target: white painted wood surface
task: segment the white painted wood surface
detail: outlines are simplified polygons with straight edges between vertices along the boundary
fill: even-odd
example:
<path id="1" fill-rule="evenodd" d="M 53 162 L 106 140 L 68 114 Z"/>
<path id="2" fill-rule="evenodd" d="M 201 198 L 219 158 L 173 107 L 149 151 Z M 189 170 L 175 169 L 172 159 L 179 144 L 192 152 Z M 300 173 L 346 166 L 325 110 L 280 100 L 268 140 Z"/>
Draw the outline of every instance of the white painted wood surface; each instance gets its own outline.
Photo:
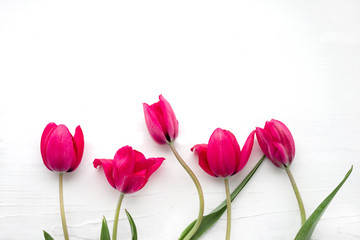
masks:
<path id="1" fill-rule="evenodd" d="M 154 143 L 147 132 L 143 117 L 142 102 L 153 103 L 160 92 L 171 102 L 180 123 L 180 133 L 176 143 L 179 151 L 197 175 L 203 187 L 207 214 L 224 199 L 223 182 L 204 173 L 197 164 L 197 159 L 189 150 L 194 144 L 206 142 L 214 128 L 219 127 L 231 130 L 242 144 L 250 131 L 272 118 L 279 119 L 288 125 L 296 141 L 296 157 L 291 167 L 309 215 L 340 181 L 351 166 L 355 165 L 353 173 L 330 205 L 319 224 L 312 239 L 340 240 L 360 240 L 360 176 L 359 172 L 360 134 L 360 5 L 359 1 L 263 1 L 6 1 L 0 1 L 0 240 L 42 239 L 42 229 L 46 230 L 57 239 L 63 239 L 58 204 L 58 176 L 43 165 L 39 148 L 40 136 L 45 125 L 52 121 L 65 124 L 73 131 L 79 123 L 84 131 L 86 147 L 80 168 L 64 177 L 65 205 L 71 240 L 88 240 L 99 239 L 101 217 L 106 215 L 111 230 L 118 193 L 107 183 L 102 170 L 95 170 L 92 165 L 94 158 L 111 158 L 119 147 L 129 145 L 149 156 L 164 156 L 166 160 L 142 191 L 125 197 L 119 224 L 119 239 L 130 239 L 130 230 L 125 216 L 124 207 L 130 211 L 138 227 L 140 240 L 176 239 L 189 222 L 197 216 L 198 202 L 195 187 L 167 148 Z M 266 161 L 233 204 L 232 239 L 245 239 L 284 240 L 293 239 L 301 223 L 296 201 L 285 172 Z M 262 155 L 256 142 L 248 165 L 241 173 L 231 178 L 231 189 L 235 188 Z M 225 215 L 202 239 L 223 239 L 225 235 Z"/>

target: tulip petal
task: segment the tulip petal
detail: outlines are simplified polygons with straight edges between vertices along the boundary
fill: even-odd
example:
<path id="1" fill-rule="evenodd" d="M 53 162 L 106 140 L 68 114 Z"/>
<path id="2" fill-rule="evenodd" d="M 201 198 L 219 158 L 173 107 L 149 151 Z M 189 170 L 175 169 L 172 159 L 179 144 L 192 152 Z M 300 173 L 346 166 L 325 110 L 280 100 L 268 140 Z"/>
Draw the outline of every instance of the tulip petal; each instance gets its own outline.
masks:
<path id="1" fill-rule="evenodd" d="M 235 167 L 232 174 L 233 175 L 237 173 L 246 165 L 247 161 L 246 161 L 242 167 L 241 163 L 241 154 L 240 147 L 238 143 L 234 134 L 229 131 L 227 131 L 227 133 L 230 139 L 232 144 L 232 148 L 234 149 L 236 159 L 235 163 Z"/>
<path id="2" fill-rule="evenodd" d="M 72 137 L 68 129 L 65 125 L 60 124 L 59 126 L 54 129 L 49 137 L 47 144 L 46 152 L 46 156 L 49 162 L 49 168 L 55 171 L 60 172 L 64 172 L 69 170 L 73 162 L 76 161 L 76 151 L 75 153 Z"/>
<path id="3" fill-rule="evenodd" d="M 150 162 L 151 166 L 149 166 L 145 169 L 147 169 L 146 173 L 146 177 L 149 178 L 161 165 L 165 159 L 166 158 L 159 157 L 161 158 L 148 158 L 146 161 L 147 163 Z"/>
<path id="4" fill-rule="evenodd" d="M 210 168 L 208 163 L 207 156 L 207 144 L 198 144 L 191 148 L 192 153 L 193 152 L 195 151 L 198 154 L 199 162 L 200 167 L 207 173 L 212 176 L 217 177 Z"/>
<path id="5" fill-rule="evenodd" d="M 237 142 L 233 142 L 232 134 L 228 131 L 217 128 L 213 133 L 210 138 L 208 145 L 207 156 L 210 169 L 214 172 L 215 175 L 223 177 L 227 177 L 233 175 L 236 169 L 237 163 L 241 159 L 237 159 L 236 148 L 233 147 L 239 144 Z M 240 149 L 238 146 L 238 152 Z"/>
<path id="6" fill-rule="evenodd" d="M 119 172 L 124 175 L 128 175 L 133 173 L 135 166 L 135 158 L 133 149 L 129 146 L 124 146 L 117 151 L 114 157 L 114 167 L 116 168 L 116 172 Z"/>
<path id="7" fill-rule="evenodd" d="M 260 147 L 263 152 L 267 157 L 271 159 L 275 150 L 275 149 L 272 144 L 272 141 L 271 136 L 266 130 L 257 127 L 256 130 L 256 136 Z"/>
<path id="8" fill-rule="evenodd" d="M 142 153 L 135 150 L 134 151 L 136 161 L 135 166 L 134 173 L 137 173 L 144 170 L 145 169 L 146 170 L 146 174 L 145 177 L 148 178 L 157 170 L 165 159 L 166 158 L 152 158 L 146 159 Z"/>
<path id="9" fill-rule="evenodd" d="M 277 120 L 272 119 L 271 122 L 273 123 L 273 127 L 279 132 L 280 138 L 281 140 L 279 141 L 286 145 L 285 146 L 287 150 L 288 154 L 290 154 L 292 160 L 294 158 L 295 154 L 295 143 L 292 135 L 290 131 L 285 124 Z"/>
<path id="10" fill-rule="evenodd" d="M 136 150 L 133 150 L 134 159 L 135 163 L 135 167 L 134 172 L 143 171 L 141 170 L 146 169 L 147 165 L 144 163 L 146 160 L 145 156 L 140 152 Z"/>
<path id="11" fill-rule="evenodd" d="M 84 138 L 82 130 L 80 126 L 77 126 L 75 132 L 73 139 L 74 140 L 74 144 L 76 148 L 76 160 L 73 164 L 69 170 L 69 172 L 74 171 L 79 165 L 81 161 L 83 155 L 84 147 Z"/>
<path id="12" fill-rule="evenodd" d="M 163 128 L 154 109 L 155 109 L 154 104 L 151 106 L 145 103 L 143 105 L 144 110 L 145 120 L 148 130 L 153 139 L 160 144 L 164 144 L 168 142 L 165 136 Z"/>
<path id="13" fill-rule="evenodd" d="M 41 141 L 40 148 L 43 161 L 45 165 L 48 169 L 52 171 L 53 170 L 49 168 L 48 158 L 47 160 L 46 156 L 46 152 L 47 144 L 49 137 L 49 136 L 51 133 L 57 126 L 55 123 L 52 122 L 48 124 L 47 125 L 44 130 L 41 137 Z"/>
<path id="14" fill-rule="evenodd" d="M 278 143 L 274 143 L 274 145 L 276 149 L 274 159 L 273 163 L 275 161 L 279 163 L 280 167 L 289 166 L 290 164 L 290 157 L 285 146 L 282 144 Z"/>
<path id="15" fill-rule="evenodd" d="M 114 164 L 113 160 L 107 159 L 95 159 L 93 162 L 94 167 L 96 168 L 101 165 L 103 167 L 105 175 L 110 185 L 114 188 L 116 188 L 114 178 L 114 174 L 113 169 L 114 171 L 113 162 Z"/>
<path id="16" fill-rule="evenodd" d="M 161 109 L 162 114 L 162 118 L 163 118 L 166 130 L 167 135 L 168 133 L 169 138 L 168 140 L 169 142 L 175 140 L 178 134 L 179 123 L 178 122 L 174 112 L 171 106 L 167 100 L 161 95 L 159 97 L 159 102 Z"/>
<path id="17" fill-rule="evenodd" d="M 121 175 L 115 176 L 115 179 L 116 189 L 125 194 L 133 193 L 137 191 L 138 191 L 144 187 L 148 180 L 145 176 L 147 170 L 143 170 L 143 171 L 133 175 Z"/>
<path id="18" fill-rule="evenodd" d="M 248 162 L 253 146 L 254 140 L 255 130 L 251 132 L 246 141 L 241 152 L 241 159 L 239 167 L 237 171 L 238 172 L 243 169 L 247 162 Z"/>
<path id="19" fill-rule="evenodd" d="M 265 129 L 269 134 L 270 132 L 271 138 L 272 136 L 272 141 L 279 142 L 281 142 L 281 138 L 280 131 L 282 130 L 278 131 L 279 130 L 274 127 L 274 122 L 272 121 L 267 121 L 265 124 L 264 130 Z"/>

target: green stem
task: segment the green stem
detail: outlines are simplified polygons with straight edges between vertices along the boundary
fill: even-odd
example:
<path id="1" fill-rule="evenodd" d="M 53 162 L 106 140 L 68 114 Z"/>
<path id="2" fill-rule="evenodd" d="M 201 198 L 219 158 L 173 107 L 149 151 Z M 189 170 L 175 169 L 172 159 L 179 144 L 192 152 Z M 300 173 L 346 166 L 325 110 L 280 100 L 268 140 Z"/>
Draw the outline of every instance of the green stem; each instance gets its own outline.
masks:
<path id="1" fill-rule="evenodd" d="M 303 202 L 299 191 L 289 167 L 285 167 L 286 172 L 289 178 L 295 194 L 299 207 L 301 218 L 301 225 L 303 225 L 305 223 L 306 219 L 306 215 Z"/>
<path id="2" fill-rule="evenodd" d="M 199 210 L 198 217 L 195 224 L 189 233 L 185 236 L 184 240 L 189 240 L 196 232 L 200 226 L 201 223 L 203 218 L 204 210 L 204 198 L 202 189 L 200 184 L 194 173 L 181 157 L 176 150 L 174 144 L 174 142 L 170 142 L 169 145 L 172 151 L 179 162 L 189 175 L 197 188 L 199 200 Z"/>
<path id="3" fill-rule="evenodd" d="M 112 240 L 116 240 L 117 238 L 117 234 L 118 224 L 120 208 L 122 203 L 122 201 L 125 195 L 122 193 L 121 193 L 119 198 L 115 212 L 114 222 L 113 225 L 113 229 Z"/>
<path id="4" fill-rule="evenodd" d="M 226 192 L 227 211 L 227 221 L 226 236 L 225 240 L 229 240 L 230 239 L 231 227 L 231 198 L 230 193 L 228 177 L 224 179 Z"/>
<path id="5" fill-rule="evenodd" d="M 69 236 L 66 222 L 65 213 L 64 205 L 63 194 L 63 173 L 59 173 L 59 195 L 60 209 L 62 225 L 63 229 L 64 237 L 65 240 L 69 240 Z"/>

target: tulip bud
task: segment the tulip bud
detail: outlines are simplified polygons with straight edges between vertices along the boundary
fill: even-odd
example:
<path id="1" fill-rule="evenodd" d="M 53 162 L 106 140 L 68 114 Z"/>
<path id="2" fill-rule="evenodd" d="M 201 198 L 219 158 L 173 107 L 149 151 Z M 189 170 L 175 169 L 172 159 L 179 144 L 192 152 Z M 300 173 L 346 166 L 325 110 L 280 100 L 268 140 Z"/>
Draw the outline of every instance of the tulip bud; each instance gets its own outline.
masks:
<path id="1" fill-rule="evenodd" d="M 218 128 L 213 132 L 210 138 L 208 144 L 198 144 L 194 146 L 191 150 L 197 152 L 199 157 L 199 164 L 201 168 L 211 176 L 220 177 L 227 178 L 225 177 L 231 176 L 239 172 L 246 164 L 249 158 L 252 148 L 254 140 L 254 130 L 248 137 L 242 151 L 241 152 L 240 147 L 234 135 L 229 131 Z"/>
<path id="2" fill-rule="evenodd" d="M 169 102 L 161 95 L 159 97 L 159 101 L 149 106 L 148 104 L 144 103 L 143 105 L 146 124 L 149 132 L 152 137 L 157 143 L 162 144 L 168 143 L 174 141 L 178 134 L 178 122 Z"/>
<path id="3" fill-rule="evenodd" d="M 277 120 L 272 119 L 271 122 L 267 121 L 264 128 L 256 128 L 256 134 L 260 147 L 265 155 L 278 167 L 282 168 L 290 166 L 291 163 L 295 155 L 295 145 L 294 140 L 289 130 L 286 125 L 281 122 Z"/>
<path id="4" fill-rule="evenodd" d="M 124 194 L 133 193 L 143 188 L 147 182 L 149 178 L 160 166 L 165 159 L 166 158 L 150 158 L 146 159 L 142 153 L 132 149 L 132 147 L 128 146 L 124 146 L 118 150 L 113 159 L 95 159 L 93 162 L 94 167 L 96 168 L 100 165 L 103 167 L 105 175 L 110 185 Z"/>
<path id="5" fill-rule="evenodd" d="M 43 161 L 45 165 L 49 170 L 59 172 L 70 172 L 75 170 L 79 165 L 81 161 L 83 153 L 84 147 L 84 139 L 82 130 L 80 126 L 77 126 L 74 137 L 71 134 L 66 126 L 61 124 L 57 125 L 54 123 L 49 123 L 45 128 L 42 135 L 41 140 L 41 153 Z"/>

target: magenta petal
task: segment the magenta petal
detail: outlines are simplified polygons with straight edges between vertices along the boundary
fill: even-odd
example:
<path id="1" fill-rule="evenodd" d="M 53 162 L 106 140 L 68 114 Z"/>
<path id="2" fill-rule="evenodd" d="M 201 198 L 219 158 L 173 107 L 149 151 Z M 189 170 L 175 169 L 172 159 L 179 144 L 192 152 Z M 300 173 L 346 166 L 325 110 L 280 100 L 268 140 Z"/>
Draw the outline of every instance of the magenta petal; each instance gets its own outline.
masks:
<path id="1" fill-rule="evenodd" d="M 238 143 L 234 134 L 229 131 L 226 131 L 226 132 L 228 136 L 235 154 L 235 168 L 232 169 L 233 173 L 231 174 L 233 175 L 240 171 L 241 170 L 243 166 L 241 168 L 241 154 L 240 147 Z M 245 163 L 244 166 L 246 163 L 245 161 Z"/>
<path id="2" fill-rule="evenodd" d="M 94 167 L 96 168 L 101 165 L 103 167 L 105 175 L 110 185 L 114 188 L 116 188 L 114 180 L 113 171 L 113 160 L 107 159 L 95 159 L 93 162 Z"/>
<path id="3" fill-rule="evenodd" d="M 166 158 L 159 157 L 161 158 L 151 158 L 147 159 L 147 162 L 151 162 L 152 165 L 151 166 L 147 168 L 146 177 L 149 178 L 161 165 L 165 159 Z"/>
<path id="4" fill-rule="evenodd" d="M 142 161 L 137 161 L 135 167 L 135 173 L 137 173 L 145 169 L 146 171 L 145 177 L 148 179 L 154 172 L 158 169 L 165 159 L 166 158 L 150 158 Z"/>
<path id="5" fill-rule="evenodd" d="M 146 173 L 143 170 L 143 174 L 142 174 L 136 175 L 130 175 L 120 176 L 116 177 L 115 183 L 116 185 L 116 189 L 125 194 L 133 193 L 137 191 L 138 191 L 144 187 L 148 180 L 149 179 L 146 179 L 144 175 L 142 175 Z"/>
<path id="6" fill-rule="evenodd" d="M 273 161 L 276 166 L 281 167 L 287 166 L 290 165 L 290 161 L 288 152 L 287 151 L 287 150 L 283 144 L 275 143 L 274 144 L 274 145 L 276 149 L 274 159 Z"/>
<path id="7" fill-rule="evenodd" d="M 241 159 L 239 167 L 237 171 L 237 172 L 243 169 L 247 162 L 248 162 L 253 146 L 254 140 L 255 130 L 251 132 L 246 141 L 241 152 Z"/>
<path id="8" fill-rule="evenodd" d="M 208 163 L 207 156 L 207 144 L 198 144 L 191 148 L 191 151 L 195 152 L 198 154 L 199 162 L 200 167 L 207 173 L 212 176 L 217 177 L 210 168 Z"/>
<path id="9" fill-rule="evenodd" d="M 77 150 L 77 155 L 78 161 L 81 161 L 82 155 L 83 157 L 84 145 L 84 137 L 83 132 L 80 126 L 77 126 L 75 131 L 74 138 L 76 144 Z"/>
<path id="10" fill-rule="evenodd" d="M 265 155 L 268 155 L 268 150 L 267 148 L 264 134 L 265 130 L 261 128 L 257 127 L 256 128 L 256 135 L 258 143 L 261 149 Z"/>
<path id="11" fill-rule="evenodd" d="M 144 103 L 143 106 L 144 110 L 145 120 L 148 130 L 153 139 L 160 144 L 164 144 L 167 143 L 167 140 L 165 136 L 163 128 L 154 110 L 148 104 Z"/>
<path id="12" fill-rule="evenodd" d="M 50 132 L 55 128 L 58 126 L 54 123 L 52 122 L 48 124 L 47 125 L 44 130 L 41 137 L 41 153 L 43 158 L 45 157 L 46 147 L 46 141 L 48 137 Z"/>
<path id="13" fill-rule="evenodd" d="M 69 170 L 69 172 L 74 171 L 79 165 L 81 161 L 83 155 L 84 147 L 84 138 L 82 130 L 80 126 L 77 126 L 75 132 L 73 139 L 76 147 L 76 160 L 73 164 Z"/>
<path id="14" fill-rule="evenodd" d="M 280 135 L 281 140 L 280 142 L 284 143 L 288 153 L 290 155 L 291 159 L 293 159 L 295 155 L 295 143 L 292 135 L 290 131 L 285 124 L 277 120 L 272 119 L 271 121 L 273 124 L 274 128 L 276 128 Z"/>
<path id="15" fill-rule="evenodd" d="M 120 172 L 123 176 L 124 175 L 132 174 L 134 170 L 135 166 L 135 157 L 133 149 L 129 146 L 124 146 L 117 151 L 114 157 L 114 167 L 116 168 L 116 172 Z"/>
<path id="16" fill-rule="evenodd" d="M 143 170 L 150 166 L 150 162 L 146 162 L 146 159 L 144 155 L 140 152 L 136 150 L 133 150 L 133 154 L 135 163 L 134 171 L 132 172 L 138 172 Z"/>
<path id="17" fill-rule="evenodd" d="M 48 159 L 49 168 L 55 171 L 60 172 L 64 172 L 69 170 L 73 162 L 76 161 L 76 151 L 75 153 L 72 137 L 68 129 L 65 125 L 60 124 L 59 126 L 54 129 L 49 137 L 47 144 L 46 154 L 46 158 Z"/>
<path id="18" fill-rule="evenodd" d="M 266 122 L 265 126 L 265 130 L 270 133 L 271 137 L 272 137 L 272 141 L 280 142 L 282 141 L 280 133 L 281 129 L 279 132 L 274 126 L 274 122 L 272 121 L 268 122 Z"/>
<path id="19" fill-rule="evenodd" d="M 49 137 L 49 136 L 51 133 L 57 126 L 55 123 L 52 122 L 48 124 L 47 125 L 44 130 L 42 134 L 41 139 L 40 148 L 43 161 L 45 165 L 48 169 L 52 171 L 53 170 L 49 168 L 48 161 L 46 157 L 46 152 L 47 144 Z"/>
<path id="20" fill-rule="evenodd" d="M 256 130 L 256 135 L 258 142 L 259 145 L 264 154 L 269 158 L 271 158 L 270 148 L 269 145 L 271 145 L 271 137 L 267 131 L 261 128 L 257 127 Z"/>
<path id="21" fill-rule="evenodd" d="M 208 145 L 207 156 L 210 169 L 214 172 L 215 175 L 223 177 L 227 177 L 233 175 L 236 170 L 237 162 L 241 159 L 237 159 L 237 150 L 233 147 L 239 144 L 238 143 L 234 143 L 232 135 L 229 131 L 218 128 L 213 133 L 210 138 Z M 240 147 L 238 150 L 240 151 Z"/>
<path id="22" fill-rule="evenodd" d="M 178 135 L 178 131 L 179 125 L 177 119 L 173 110 L 171 106 L 167 100 L 161 95 L 159 97 L 159 101 L 163 117 L 164 122 L 166 129 L 167 134 L 169 135 L 170 141 L 173 141 Z"/>
<path id="23" fill-rule="evenodd" d="M 134 150 L 135 165 L 134 172 L 135 173 L 143 171 L 145 168 L 146 172 L 146 178 L 149 178 L 152 174 L 154 172 L 157 170 L 165 159 L 166 158 L 152 158 L 146 159 L 144 155 L 140 152 L 136 150 Z"/>

